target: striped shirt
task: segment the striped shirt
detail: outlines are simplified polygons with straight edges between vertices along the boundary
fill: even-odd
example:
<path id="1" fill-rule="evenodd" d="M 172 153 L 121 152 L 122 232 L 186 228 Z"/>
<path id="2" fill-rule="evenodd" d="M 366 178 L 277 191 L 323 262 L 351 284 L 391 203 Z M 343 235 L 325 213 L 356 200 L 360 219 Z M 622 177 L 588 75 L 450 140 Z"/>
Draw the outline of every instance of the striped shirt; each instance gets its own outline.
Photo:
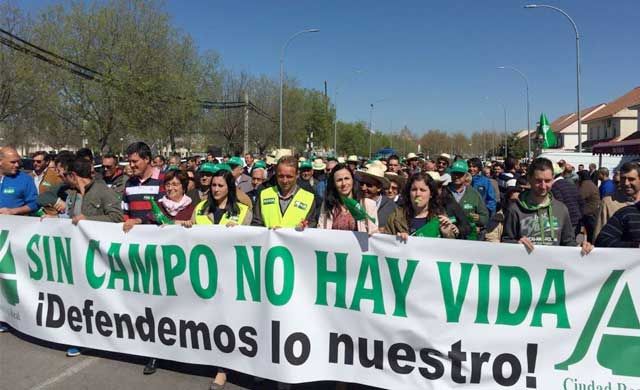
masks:
<path id="1" fill-rule="evenodd" d="M 150 199 L 153 198 L 157 201 L 165 195 L 164 184 L 164 175 L 157 169 L 153 167 L 153 172 L 150 178 L 143 181 L 138 177 L 134 176 L 129 178 L 126 183 L 122 200 L 122 209 L 124 213 L 124 217 L 125 221 L 129 219 L 136 218 L 140 219 L 143 224 L 156 224 L 152 211 Z"/>
<path id="2" fill-rule="evenodd" d="M 638 248 L 640 245 L 640 203 L 623 207 L 619 210 L 609 219 L 607 223 L 602 229 L 596 240 L 595 246 L 600 247 L 629 247 Z"/>

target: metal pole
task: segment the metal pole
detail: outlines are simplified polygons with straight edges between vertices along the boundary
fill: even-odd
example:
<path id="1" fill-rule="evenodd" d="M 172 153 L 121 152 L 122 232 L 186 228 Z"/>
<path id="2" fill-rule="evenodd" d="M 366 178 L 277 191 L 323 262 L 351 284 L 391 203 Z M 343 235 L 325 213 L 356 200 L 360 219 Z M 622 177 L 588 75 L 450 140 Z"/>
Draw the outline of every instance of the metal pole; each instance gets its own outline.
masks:
<path id="1" fill-rule="evenodd" d="M 299 35 L 306 33 L 319 32 L 319 29 L 307 29 L 298 32 L 292 35 L 286 42 L 282 48 L 280 58 L 280 96 L 279 119 L 279 148 L 282 149 L 283 125 L 283 95 L 284 73 L 284 57 L 287 47 L 292 40 Z"/>
<path id="2" fill-rule="evenodd" d="M 527 156 L 528 160 L 531 160 L 531 138 L 530 115 L 530 104 L 529 85 L 528 80 L 524 73 L 516 68 L 507 66 L 499 66 L 498 69 L 507 69 L 512 70 L 518 73 L 522 77 L 525 82 L 526 92 L 526 99 L 527 121 L 527 127 L 528 147 L 528 151 Z"/>
<path id="3" fill-rule="evenodd" d="M 243 154 L 249 153 L 249 99 L 248 94 L 246 91 L 244 97 L 245 98 L 244 119 L 244 131 Z"/>
<path id="4" fill-rule="evenodd" d="M 372 157 L 372 137 L 373 131 L 372 124 L 373 112 L 374 106 L 373 102 L 370 106 L 370 113 L 369 130 L 370 134 L 369 141 L 369 159 L 373 158 Z"/>
<path id="5" fill-rule="evenodd" d="M 283 48 L 280 60 L 280 86 L 279 109 L 279 149 L 282 149 L 283 125 L 283 88 L 284 66 L 283 62 L 284 50 L 284 46 Z"/>
<path id="6" fill-rule="evenodd" d="M 334 94 L 335 117 L 334 126 L 334 152 L 336 156 L 338 155 L 337 148 L 337 123 L 338 119 L 337 114 L 337 98 L 339 91 L 340 87 L 344 84 L 342 83 L 338 84 L 336 84 L 336 88 Z M 358 74 L 361 72 L 361 69 L 355 69 L 353 73 Z M 342 81 L 345 82 L 351 79 L 349 79 Z"/>
<path id="7" fill-rule="evenodd" d="M 580 101 L 580 61 L 579 32 L 576 24 L 572 18 L 563 10 L 555 6 L 547 5 L 530 4 L 523 7 L 528 8 L 546 8 L 551 9 L 564 15 L 568 19 L 572 26 L 573 26 L 576 38 L 576 84 L 577 106 L 578 135 L 578 152 L 582 153 L 582 131 L 581 126 L 582 122 L 581 118 Z"/>
<path id="8" fill-rule="evenodd" d="M 580 57 L 579 36 L 578 32 L 577 27 L 575 27 L 576 35 L 576 82 L 577 90 L 576 88 L 577 94 L 577 110 L 578 132 L 578 152 L 582 154 L 582 131 L 581 126 L 582 120 L 581 121 L 580 101 Z"/>
<path id="9" fill-rule="evenodd" d="M 336 157 L 338 156 L 337 147 L 337 124 L 338 120 L 337 113 L 337 103 L 338 89 L 337 87 L 334 93 L 334 107 L 335 111 L 334 130 L 334 153 Z"/>
<path id="10" fill-rule="evenodd" d="M 508 158 L 508 141 L 507 122 L 507 115 L 506 106 L 503 105 L 504 115 L 504 121 L 505 141 L 505 159 Z"/>

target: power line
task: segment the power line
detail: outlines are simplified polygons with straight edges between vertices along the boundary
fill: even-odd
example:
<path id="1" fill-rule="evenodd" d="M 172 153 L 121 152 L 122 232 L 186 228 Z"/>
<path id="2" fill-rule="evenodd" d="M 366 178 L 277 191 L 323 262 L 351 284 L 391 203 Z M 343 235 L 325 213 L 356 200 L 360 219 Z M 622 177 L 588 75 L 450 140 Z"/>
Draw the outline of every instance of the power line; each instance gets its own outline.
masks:
<path id="1" fill-rule="evenodd" d="M 101 72 L 92 69 L 36 45 L 0 28 L 0 43 L 12 49 L 69 72 L 86 80 L 94 81 L 110 85 L 117 88 L 113 80 L 108 81 Z M 195 101 L 204 109 L 216 109 L 221 110 L 243 108 L 247 106 L 251 110 L 274 123 L 277 121 L 249 100 L 249 102 L 239 101 L 220 102 L 201 99 Z M 155 96 L 156 100 L 166 103 L 169 99 L 166 97 Z M 175 96 L 171 98 L 182 100 L 186 100 L 185 97 Z M 144 94 L 144 91 L 134 91 L 139 94 Z"/>

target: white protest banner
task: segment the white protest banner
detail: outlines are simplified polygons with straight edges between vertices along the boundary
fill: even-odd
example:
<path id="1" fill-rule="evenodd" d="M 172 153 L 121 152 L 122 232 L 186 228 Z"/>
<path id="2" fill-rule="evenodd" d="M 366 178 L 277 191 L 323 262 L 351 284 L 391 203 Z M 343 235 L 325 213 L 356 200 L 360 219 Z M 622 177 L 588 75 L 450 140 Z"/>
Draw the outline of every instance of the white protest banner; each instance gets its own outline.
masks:
<path id="1" fill-rule="evenodd" d="M 282 382 L 329 380 L 361 383 L 391 389 L 507 388 L 640 390 L 640 324 L 637 308 L 640 301 L 640 251 L 596 248 L 589 256 L 581 257 L 579 248 L 537 248 L 529 255 L 521 245 L 480 243 L 454 240 L 411 238 L 404 244 L 389 236 L 309 229 L 303 232 L 287 229 L 274 231 L 249 227 L 222 227 L 136 226 L 129 234 L 122 233 L 122 225 L 83 221 L 76 227 L 70 221 L 1 216 L 0 225 L 0 318 L 21 332 L 57 343 L 193 363 L 215 365 Z"/>

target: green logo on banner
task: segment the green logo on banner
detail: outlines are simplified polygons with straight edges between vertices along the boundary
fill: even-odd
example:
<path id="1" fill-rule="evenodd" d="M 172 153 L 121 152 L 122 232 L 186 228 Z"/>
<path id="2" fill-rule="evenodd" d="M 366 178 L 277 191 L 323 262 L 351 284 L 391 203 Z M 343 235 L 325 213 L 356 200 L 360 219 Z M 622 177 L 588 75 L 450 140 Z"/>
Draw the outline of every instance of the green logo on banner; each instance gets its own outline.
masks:
<path id="1" fill-rule="evenodd" d="M 4 298 L 10 305 L 15 306 L 19 301 L 17 286 L 15 262 L 11 250 L 10 243 L 8 239 L 9 231 L 3 229 L 0 233 L 0 292 Z"/>
<path id="2" fill-rule="evenodd" d="M 593 342 L 598 327 L 603 321 L 603 317 L 608 306 L 615 303 L 613 311 L 606 325 L 606 333 L 603 333 L 597 352 L 597 359 L 599 364 L 611 370 L 614 375 L 640 377 L 640 367 L 637 363 L 640 359 L 640 321 L 628 283 L 625 284 L 617 300 L 613 300 L 613 293 L 624 271 L 618 270 L 612 272 L 602 287 L 597 297 L 594 305 L 572 354 L 566 361 L 555 365 L 555 369 L 568 370 L 569 366 L 580 362 L 586 355 Z M 615 334 L 617 330 L 623 329 L 627 330 L 625 335 Z M 628 335 L 628 330 L 633 330 L 637 335 Z"/>

